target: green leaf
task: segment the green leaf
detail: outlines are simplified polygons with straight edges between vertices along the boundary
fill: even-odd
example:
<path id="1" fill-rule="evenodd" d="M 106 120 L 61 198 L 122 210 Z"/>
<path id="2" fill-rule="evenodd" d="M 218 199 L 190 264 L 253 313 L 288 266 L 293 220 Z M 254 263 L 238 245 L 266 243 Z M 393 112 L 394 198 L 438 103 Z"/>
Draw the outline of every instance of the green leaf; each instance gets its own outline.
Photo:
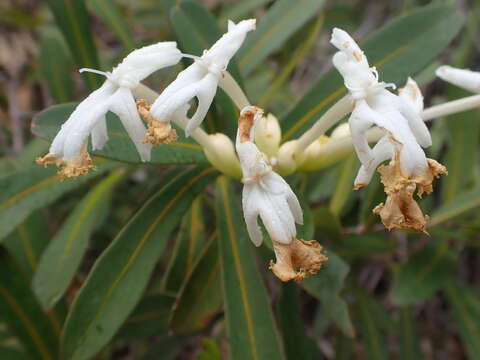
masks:
<path id="1" fill-rule="evenodd" d="M 72 63 L 63 40 L 58 32 L 51 29 L 45 29 L 41 34 L 39 54 L 38 60 L 40 73 L 44 81 L 46 81 L 50 93 L 56 104 L 73 100 L 74 85 L 71 77 Z"/>
<path id="2" fill-rule="evenodd" d="M 180 0 L 171 10 L 170 16 L 172 25 L 180 45 L 182 51 L 195 55 L 201 56 L 204 49 L 207 49 L 217 41 L 222 35 L 215 18 L 202 4 L 196 1 L 186 0 Z M 205 121 L 209 126 L 211 131 L 220 130 L 229 135 L 235 134 L 238 115 L 238 111 L 231 99 L 227 96 L 223 90 L 218 89 L 214 102 L 217 114 L 212 119 L 212 111 L 209 112 Z M 241 78 L 234 59 L 232 59 L 229 64 L 228 68 L 233 77 L 241 84 Z"/>
<path id="3" fill-rule="evenodd" d="M 182 347 L 185 343 L 186 339 L 183 337 L 172 337 L 168 336 L 163 338 L 155 344 L 151 346 L 145 355 L 140 359 L 145 360 L 175 360 L 180 352 Z"/>
<path id="4" fill-rule="evenodd" d="M 328 257 L 328 261 L 324 265 L 317 275 L 303 280 L 300 284 L 305 290 L 320 301 L 322 305 L 326 308 L 326 312 L 330 318 L 340 329 L 346 336 L 351 337 L 355 336 L 355 331 L 349 315 L 348 304 L 338 295 L 344 286 L 345 279 L 349 271 L 349 266 L 339 257 L 331 251 L 325 251 Z"/>
<path id="5" fill-rule="evenodd" d="M 439 239 L 432 241 L 422 250 L 411 257 L 405 264 L 401 266 L 396 275 L 394 281 L 391 296 L 391 301 L 397 305 L 402 305 L 417 304 L 422 302 L 432 296 L 435 291 L 439 289 L 452 272 L 454 263 L 455 257 L 447 242 Z"/>
<path id="6" fill-rule="evenodd" d="M 117 116 L 112 113 L 107 113 L 107 121 L 109 140 L 106 144 L 103 149 L 91 153 L 101 156 L 121 161 L 133 163 L 140 163 L 141 161 L 134 145 L 126 132 Z M 179 140 L 171 144 L 158 146 L 153 148 L 151 162 L 159 164 L 198 163 L 207 162 L 201 147 L 191 138 L 187 139 L 182 135 L 184 131 L 179 131 Z M 77 104 L 70 103 L 53 106 L 37 114 L 32 121 L 32 132 L 38 136 L 51 141 L 58 132 L 61 126 L 68 118 L 75 108 Z"/>
<path id="7" fill-rule="evenodd" d="M 477 293 L 466 285 L 455 281 L 449 281 L 444 288 L 448 301 L 453 310 L 453 319 L 458 327 L 461 339 L 466 348 L 468 354 L 468 358 L 472 360 L 477 359 L 480 352 L 480 299 Z"/>
<path id="8" fill-rule="evenodd" d="M 453 115 L 446 121 L 446 125 L 448 133 L 448 150 L 446 154 L 445 164 L 448 170 L 448 176 L 442 179 L 442 204 L 448 204 L 455 200 L 456 196 L 464 191 L 473 182 L 475 174 L 475 169 L 477 162 L 476 151 L 478 147 L 478 134 L 480 131 L 480 124 L 478 121 L 479 111 L 469 111 L 469 112 Z M 456 92 L 457 93 L 466 96 L 465 92 Z"/>
<path id="9" fill-rule="evenodd" d="M 397 326 L 399 330 L 400 338 L 400 358 L 406 360 L 420 360 L 423 358 L 421 350 L 420 342 L 420 338 L 417 329 L 417 327 L 413 313 L 411 309 L 407 307 L 402 307 L 399 312 L 399 317 Z"/>
<path id="10" fill-rule="evenodd" d="M 306 360 L 311 359 L 311 360 L 321 358 L 320 354 L 314 342 L 306 335 L 304 323 L 301 316 L 300 289 L 296 284 L 290 282 L 282 284 L 282 293 L 278 305 L 277 311 L 286 351 L 287 359 L 291 360 L 302 359 Z"/>
<path id="11" fill-rule="evenodd" d="M 342 236 L 339 243 L 335 245 L 336 252 L 340 255 L 347 257 L 348 256 L 354 257 L 358 256 L 370 258 L 376 255 L 384 255 L 392 252 L 396 250 L 396 246 L 392 238 L 387 237 L 383 234 L 368 233 L 359 235 L 350 234 Z"/>
<path id="12" fill-rule="evenodd" d="M 480 189 L 476 188 L 476 189 L 469 191 L 463 193 L 459 195 L 451 202 L 447 204 L 441 206 L 433 213 L 431 218 L 430 225 L 431 226 L 437 225 L 461 215 L 468 211 L 476 208 L 480 206 Z"/>
<path id="13" fill-rule="evenodd" d="M 269 302 L 266 291 L 252 253 L 252 246 L 244 228 L 243 220 L 236 201 L 233 197 L 233 190 L 230 181 L 224 177 L 220 177 L 217 182 L 216 212 L 221 265 L 226 319 L 232 360 L 265 359 L 285 359 L 284 352 Z"/>
<path id="14" fill-rule="evenodd" d="M 379 317 L 385 317 L 385 310 L 374 299 L 369 297 L 366 294 L 360 293 L 357 296 L 358 303 L 357 304 L 357 312 L 359 332 L 361 335 L 365 346 L 366 358 L 370 360 L 374 360 L 389 359 L 388 354 L 385 336 L 381 333 L 382 327 L 378 320 Z"/>
<path id="15" fill-rule="evenodd" d="M 142 339 L 151 336 L 166 335 L 168 331 L 168 321 L 175 298 L 169 295 L 159 294 L 152 294 L 144 297 L 139 303 L 133 312 L 125 322 L 119 332 L 118 337 L 124 339 Z"/>
<path id="16" fill-rule="evenodd" d="M 332 238 L 336 240 L 340 240 L 342 236 L 341 233 L 342 229 L 339 218 L 336 216 L 334 216 L 328 208 L 324 206 L 320 206 L 312 211 L 314 220 L 315 228 L 323 233 L 327 237 Z"/>
<path id="17" fill-rule="evenodd" d="M 125 175 L 125 170 L 117 170 L 93 187 L 79 204 L 75 208 L 52 240 L 43 254 L 33 280 L 33 289 L 44 309 L 50 309 L 64 294 L 76 273 L 87 248 L 89 238 L 98 224 L 98 220 L 108 205 L 110 195 L 114 188 Z"/>
<path id="18" fill-rule="evenodd" d="M 12 174 L 0 179 L 0 239 L 7 235 L 19 224 L 33 212 L 38 209 L 46 206 L 67 192 L 75 189 L 93 178 L 118 165 L 116 163 L 104 161 L 96 161 L 97 166 L 97 170 L 91 172 L 87 175 L 73 180 L 60 181 L 60 177 L 56 173 L 57 169 L 53 167 L 44 168 L 38 165 L 33 166 L 24 170 L 20 170 Z"/>
<path id="19" fill-rule="evenodd" d="M 346 204 L 350 197 L 354 195 L 352 189 L 354 180 L 358 170 L 358 163 L 359 163 L 355 154 L 351 154 L 341 165 L 340 172 L 337 178 L 337 182 L 334 191 L 330 200 L 329 208 L 332 214 L 336 216 L 340 216 Z"/>
<path id="20" fill-rule="evenodd" d="M 29 359 L 53 360 L 57 358 L 57 354 L 58 344 L 55 332 L 48 318 L 42 311 L 31 290 L 27 279 L 22 276 L 21 270 L 18 265 L 4 248 L 0 248 L 0 319 L 4 321 L 8 326 L 9 330 L 16 335 L 25 348 L 29 355 Z"/>
<path id="21" fill-rule="evenodd" d="M 225 7 L 225 10 L 220 14 L 219 21 L 220 24 L 226 24 L 229 19 L 236 22 L 244 19 L 248 14 L 270 2 L 272 0 L 243 0 L 239 2 L 232 3 Z"/>
<path id="22" fill-rule="evenodd" d="M 91 26 L 88 13 L 85 6 L 85 1 L 71 0 L 47 0 L 48 4 L 54 15 L 55 19 L 69 46 L 72 56 L 78 67 L 85 67 L 98 69 L 99 63 L 96 49 L 91 31 Z M 102 80 L 97 75 L 90 73 L 85 73 L 82 75 L 90 90 L 94 90 L 100 85 Z"/>
<path id="23" fill-rule="evenodd" d="M 169 326 L 170 330 L 176 334 L 181 335 L 196 332 L 208 326 L 212 318 L 220 312 L 222 303 L 222 296 L 220 284 L 220 260 L 218 252 L 218 246 L 216 237 L 214 237 L 204 249 L 191 273 L 187 276 L 183 285 L 179 293 L 171 315 Z"/>
<path id="24" fill-rule="evenodd" d="M 293 71 L 294 71 L 298 64 L 312 48 L 318 36 L 321 27 L 323 23 L 323 17 L 318 17 L 309 28 L 306 39 L 300 43 L 291 56 L 289 60 L 278 75 L 277 74 L 266 92 L 263 94 L 258 102 L 258 106 L 262 108 L 266 108 L 270 101 L 284 85 Z"/>
<path id="25" fill-rule="evenodd" d="M 27 360 L 29 359 L 26 354 L 16 349 L 6 346 L 1 346 L 0 349 L 0 358 L 3 360 Z"/>
<path id="26" fill-rule="evenodd" d="M 202 213 L 202 203 L 200 198 L 196 198 L 192 204 L 192 206 L 184 218 L 178 235 L 176 240 L 174 249 L 164 277 L 162 287 L 165 292 L 177 292 L 180 288 L 187 275 L 191 273 L 200 251 L 204 245 L 205 241 L 205 228 Z"/>
<path id="27" fill-rule="evenodd" d="M 128 52 L 134 49 L 135 45 L 127 24 L 116 1 L 114 0 L 107 1 L 103 0 L 87 0 L 89 7 L 93 10 L 95 14 L 99 16 L 116 36 L 119 38 L 123 45 L 125 51 Z"/>
<path id="28" fill-rule="evenodd" d="M 31 277 L 37 268 L 40 256 L 50 240 L 49 230 L 45 219 L 39 211 L 38 211 L 31 214 L 23 223 L 19 224 L 16 228 L 4 241 L 4 245 L 17 261 L 24 271 L 24 273 Z"/>
<path id="29" fill-rule="evenodd" d="M 269 55 L 276 50 L 299 29 L 313 17 L 317 15 L 319 9 L 323 4 L 324 0 L 298 0 L 293 2 L 290 0 L 277 0 L 271 7 L 259 23 L 256 30 L 248 36 L 238 53 L 239 63 L 240 68 L 244 76 L 248 75 L 254 69 Z"/>
<path id="30" fill-rule="evenodd" d="M 336 336 L 335 356 L 335 360 L 350 360 L 354 358 L 354 354 L 355 340 L 350 337 L 347 337 L 340 333 Z"/>
<path id="31" fill-rule="evenodd" d="M 382 81 L 403 84 L 408 77 L 423 69 L 427 65 L 447 46 L 460 29 L 463 21 L 453 8 L 446 6 L 429 6 L 415 11 L 408 15 L 396 19 L 368 37 L 361 45 L 371 65 L 376 67 Z M 300 135 L 307 129 L 332 105 L 346 93 L 342 78 L 334 68 L 327 72 L 307 93 L 282 119 L 283 141 L 289 140 Z"/>
<path id="32" fill-rule="evenodd" d="M 126 319 L 141 297 L 156 263 L 160 256 L 170 234 L 178 223 L 181 216 L 189 207 L 192 201 L 217 174 L 213 168 L 195 167 L 180 174 L 153 196 L 149 200 L 125 226 L 97 261 L 76 298 L 67 319 L 63 335 L 63 352 L 66 358 L 73 360 L 89 359 L 100 350 L 112 337 Z"/>

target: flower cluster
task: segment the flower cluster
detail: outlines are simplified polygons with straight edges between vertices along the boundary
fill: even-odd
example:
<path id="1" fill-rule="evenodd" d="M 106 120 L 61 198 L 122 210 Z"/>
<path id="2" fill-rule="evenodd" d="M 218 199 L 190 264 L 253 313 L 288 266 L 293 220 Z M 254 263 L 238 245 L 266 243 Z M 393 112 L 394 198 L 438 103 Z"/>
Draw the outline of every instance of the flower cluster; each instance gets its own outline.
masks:
<path id="1" fill-rule="evenodd" d="M 228 31 L 200 57 L 180 53 L 175 42 L 163 42 L 133 51 L 111 73 L 88 69 L 80 70 L 99 73 L 106 77 L 105 83 L 80 103 L 65 123 L 53 141 L 48 154 L 36 161 L 42 165 L 56 164 L 63 179 L 85 174 L 94 166 L 87 150 L 90 135 L 93 150 L 102 148 L 108 140 L 106 114 L 109 110 L 117 115 L 134 143 L 142 161 L 149 161 L 152 146 L 166 146 L 178 138 L 172 122 L 184 129 L 186 136 L 192 136 L 203 148 L 207 159 L 224 174 L 241 180 L 243 184 L 242 203 L 248 233 L 255 246 L 261 245 L 263 238 L 258 216 L 272 240 L 277 262 L 271 262 L 270 267 L 274 274 L 283 281 L 298 281 L 317 272 L 328 258 L 322 252 L 322 246 L 314 240 L 297 239 L 296 224 L 303 224 L 303 212 L 296 195 L 281 175 L 288 175 L 296 171 L 310 171 L 332 164 L 354 149 L 361 164 L 353 186 L 357 190 L 369 184 L 376 169 L 380 174 L 388 199 L 373 209 L 388 229 L 409 228 L 426 233 L 427 219 L 414 198 L 415 190 L 420 197 L 433 191 L 432 181 L 447 172 L 444 166 L 426 156 L 424 150 L 433 143 L 425 120 L 479 106 L 479 98 L 463 100 L 424 109 L 423 96 L 415 81 L 409 78 L 404 88 L 394 93 L 395 85 L 379 81 L 379 75 L 355 41 L 344 30 L 334 29 L 330 41 L 338 50 L 333 59 L 333 64 L 343 78 L 348 94 L 329 109 L 300 138 L 281 144 L 281 128 L 274 114 L 263 116 L 263 110 L 251 105 L 240 87 L 226 70 L 230 61 L 241 46 L 249 32 L 255 30 L 255 19 L 235 23 L 228 21 Z M 223 89 L 240 110 L 236 143 L 222 133 L 208 134 L 199 128 L 209 109 L 219 86 Z M 193 63 L 180 73 L 172 83 L 150 104 L 141 95 L 147 88 L 139 83 L 155 71 L 178 63 L 182 57 L 193 59 Z M 436 72 L 442 79 L 480 94 L 480 73 L 443 66 Z M 339 125 L 328 137 L 324 133 L 350 113 L 348 124 Z M 193 98 L 198 100 L 194 115 L 187 116 Z"/>
<path id="2" fill-rule="evenodd" d="M 369 183 L 377 166 L 387 195 L 387 201 L 378 205 L 373 211 L 381 217 L 383 223 L 388 229 L 399 228 L 411 228 L 418 231 L 425 231 L 428 217 L 424 215 L 413 196 L 416 189 L 420 197 L 433 191 L 432 183 L 433 179 L 446 172 L 446 168 L 432 159 L 427 159 L 422 148 L 429 147 L 432 143 L 429 131 L 420 115 L 423 108 L 423 97 L 416 83 L 410 78 L 405 88 L 400 90 L 398 95 L 388 91 L 387 87 L 395 87 L 395 85 L 379 82 L 377 70 L 369 66 L 368 60 L 353 39 L 344 30 L 334 29 L 332 35 L 331 42 L 339 51 L 333 56 L 333 63 L 343 77 L 354 105 L 349 121 L 350 129 L 356 153 L 362 165 L 354 182 L 354 189 L 358 190 Z M 366 132 L 373 124 L 386 132 L 373 148 L 369 146 Z M 386 160 L 391 160 L 390 165 L 378 166 Z"/>
<path id="3" fill-rule="evenodd" d="M 174 65 L 180 61 L 182 55 L 178 49 L 175 42 L 162 42 L 133 51 L 110 73 L 97 72 L 107 77 L 105 83 L 81 102 L 63 125 L 51 145 L 48 154 L 41 158 L 37 159 L 37 163 L 46 165 L 53 164 L 61 167 L 60 174 L 63 178 L 68 178 L 86 174 L 94 166 L 87 150 L 88 138 L 91 134 L 93 150 L 100 149 L 104 146 L 108 139 L 106 119 L 106 114 L 109 110 L 117 115 L 134 143 L 142 161 L 150 161 L 151 146 L 143 143 L 145 128 L 138 114 L 132 91 L 141 81 L 152 73 L 162 68 Z M 81 71 L 98 71 L 87 69 L 81 69 Z"/>

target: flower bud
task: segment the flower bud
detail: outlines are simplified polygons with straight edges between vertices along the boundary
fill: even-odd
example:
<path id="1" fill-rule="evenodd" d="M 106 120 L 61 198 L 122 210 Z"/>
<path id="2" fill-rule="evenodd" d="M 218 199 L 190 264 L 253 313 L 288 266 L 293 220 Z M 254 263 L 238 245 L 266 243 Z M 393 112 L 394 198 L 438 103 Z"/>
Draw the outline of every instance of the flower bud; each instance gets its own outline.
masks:
<path id="1" fill-rule="evenodd" d="M 204 153 L 213 166 L 223 173 L 234 178 L 241 178 L 241 173 L 240 164 L 235 152 L 232 140 L 223 133 L 216 133 L 208 136 L 209 138 L 209 144 L 208 148 L 204 148 Z"/>
<path id="2" fill-rule="evenodd" d="M 413 79 L 409 77 L 405 86 L 405 87 L 398 89 L 399 97 L 405 101 L 419 114 L 423 111 L 424 107 L 424 99 L 420 89 L 417 84 Z"/>
<path id="3" fill-rule="evenodd" d="M 324 144 L 328 143 L 330 140 L 329 136 L 322 135 L 308 146 L 304 153 L 304 158 L 301 164 L 299 164 L 299 171 L 313 171 L 318 161 L 319 157 L 321 157 L 321 151 Z"/>
<path id="4" fill-rule="evenodd" d="M 445 65 L 440 67 L 436 71 L 436 75 L 443 80 L 472 92 L 476 93 L 480 93 L 480 73 L 476 72 L 466 69 L 460 69 Z"/>
<path id="5" fill-rule="evenodd" d="M 294 173 L 297 168 L 297 164 L 302 162 L 301 161 L 305 156 L 304 153 L 300 155 L 302 159 L 298 159 L 295 153 L 296 146 L 297 144 L 297 140 L 293 140 L 285 143 L 280 147 L 278 152 L 277 159 L 277 169 L 280 174 L 285 176 Z"/>
<path id="6" fill-rule="evenodd" d="M 332 131 L 330 138 L 333 140 L 334 140 L 351 136 L 350 128 L 348 123 L 343 123 L 339 125 Z"/>
<path id="7" fill-rule="evenodd" d="M 278 152 L 281 136 L 281 129 L 279 123 L 277 119 L 274 115 L 270 113 L 266 117 L 262 117 L 258 124 L 256 125 L 255 130 L 255 142 L 260 150 L 264 153 L 270 158 L 276 156 Z"/>

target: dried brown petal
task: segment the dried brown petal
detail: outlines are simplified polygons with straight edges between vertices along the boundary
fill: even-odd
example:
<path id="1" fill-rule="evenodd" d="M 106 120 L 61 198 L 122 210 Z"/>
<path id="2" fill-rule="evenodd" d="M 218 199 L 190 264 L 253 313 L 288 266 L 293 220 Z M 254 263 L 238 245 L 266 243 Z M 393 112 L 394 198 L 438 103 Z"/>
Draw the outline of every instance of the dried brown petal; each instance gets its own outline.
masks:
<path id="1" fill-rule="evenodd" d="M 96 169 L 90 156 L 85 149 L 80 155 L 70 160 L 66 161 L 56 158 L 53 154 L 49 153 L 43 157 L 37 158 L 36 163 L 46 166 L 52 164 L 60 167 L 58 173 L 62 179 L 72 178 L 84 175 L 87 175 L 90 169 Z"/>
<path id="2" fill-rule="evenodd" d="M 269 267 L 278 278 L 284 282 L 292 280 L 298 282 L 317 273 L 320 269 L 323 263 L 329 259 L 321 253 L 322 247 L 317 241 L 313 240 L 309 241 L 295 239 L 289 244 L 284 244 L 274 241 L 273 244 L 277 262 L 275 264 L 272 259 Z"/>
<path id="3" fill-rule="evenodd" d="M 380 216 L 385 227 L 390 230 L 396 228 L 409 228 L 427 233 L 425 229 L 428 221 L 428 216 L 424 215 L 418 204 L 413 197 L 416 189 L 419 197 L 425 193 L 430 194 L 433 190 L 433 180 L 443 174 L 447 174 L 446 167 L 432 159 L 427 159 L 428 167 L 425 172 L 419 175 L 408 177 L 401 170 L 399 160 L 399 154 L 398 153 L 388 166 L 381 165 L 378 170 L 381 175 L 381 180 L 385 187 L 385 191 L 387 198 L 385 204 L 381 203 L 373 209 L 374 213 Z"/>
<path id="4" fill-rule="evenodd" d="M 176 131 L 171 126 L 170 122 L 161 122 L 157 120 L 151 115 L 150 110 L 150 105 L 144 100 L 140 99 L 136 101 L 137 105 L 137 108 L 140 115 L 144 120 L 147 124 L 147 131 L 145 137 L 144 143 L 149 143 L 155 146 L 162 144 L 167 144 L 176 141 L 178 138 Z"/>
<path id="5" fill-rule="evenodd" d="M 238 122 L 239 131 L 240 143 L 242 143 L 250 141 L 250 133 L 252 128 L 255 124 L 255 120 L 261 118 L 263 115 L 263 109 L 253 106 L 248 106 L 242 110 Z"/>

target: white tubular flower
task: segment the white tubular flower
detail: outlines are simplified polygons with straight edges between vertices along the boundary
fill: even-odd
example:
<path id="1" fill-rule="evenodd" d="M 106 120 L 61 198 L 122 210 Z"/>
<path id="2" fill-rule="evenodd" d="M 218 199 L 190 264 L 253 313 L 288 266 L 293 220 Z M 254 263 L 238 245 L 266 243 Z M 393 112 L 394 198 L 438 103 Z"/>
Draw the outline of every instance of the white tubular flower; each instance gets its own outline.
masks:
<path id="1" fill-rule="evenodd" d="M 200 57 L 194 57 L 194 63 L 178 74 L 177 78 L 165 89 L 152 105 L 150 109 L 152 119 L 148 125 L 148 132 L 145 140 L 151 144 L 156 145 L 176 139 L 175 130 L 171 128 L 170 122 L 178 110 L 194 98 L 198 98 L 198 105 L 196 111 L 188 121 L 185 127 L 185 132 L 188 137 L 201 123 L 205 117 L 216 93 L 219 82 L 231 59 L 241 46 L 248 32 L 255 29 L 255 19 L 248 19 L 235 24 L 229 20 L 228 30 L 215 44 Z"/>
<path id="2" fill-rule="evenodd" d="M 476 93 L 480 93 L 480 72 L 477 72 L 466 69 L 460 69 L 445 65 L 440 67 L 436 71 L 436 75 L 443 80 L 472 92 Z"/>
<path id="3" fill-rule="evenodd" d="M 263 110 L 249 105 L 241 111 L 236 142 L 236 149 L 239 157 L 243 175 L 242 181 L 244 185 L 242 197 L 243 210 L 248 232 L 251 239 L 256 246 L 260 246 L 263 240 L 262 232 L 257 222 L 259 215 L 272 240 L 277 262 L 271 261 L 270 268 L 277 277 L 284 281 L 294 280 L 299 281 L 317 272 L 326 258 L 321 252 L 322 248 L 316 241 L 297 240 L 295 223 L 303 224 L 303 213 L 297 198 L 289 186 L 281 176 L 274 172 L 267 162 L 263 154 L 254 143 L 255 124 L 263 116 Z"/>
<path id="4" fill-rule="evenodd" d="M 423 98 L 417 84 L 410 78 L 405 88 L 400 90 L 400 95 L 395 95 L 385 88 L 394 85 L 378 82 L 378 75 L 375 69 L 369 67 L 366 57 L 351 37 L 342 30 L 334 29 L 331 42 L 340 50 L 334 57 L 334 64 L 342 75 L 354 102 L 354 109 L 349 119 L 349 124 L 355 149 L 362 165 L 355 180 L 354 189 L 358 190 L 369 183 L 377 167 L 386 160 L 392 160 L 388 166 L 381 165 L 378 169 L 388 197 L 385 205 L 381 204 L 374 209 L 375 213 L 380 215 L 385 226 L 389 229 L 400 227 L 411 228 L 418 231 L 425 231 L 428 217 L 424 216 L 419 206 L 413 199 L 414 192 L 417 188 L 419 196 L 433 191 L 432 184 L 433 179 L 446 172 L 446 168 L 434 160 L 427 159 L 422 148 L 431 146 L 431 136 L 419 113 L 423 110 Z M 366 135 L 367 130 L 374 125 L 382 128 L 386 133 L 373 148 L 369 146 Z"/>
<path id="5" fill-rule="evenodd" d="M 101 149 L 108 139 L 106 120 L 106 115 L 109 110 L 117 115 L 134 143 L 142 161 L 149 161 L 150 157 L 151 145 L 143 143 L 146 130 L 138 113 L 132 91 L 142 80 L 153 72 L 162 68 L 176 64 L 181 58 L 181 54 L 177 47 L 175 42 L 162 42 L 135 50 L 126 57 L 111 73 L 88 69 L 81 69 L 80 71 L 90 71 L 106 76 L 106 80 L 102 86 L 93 92 L 83 101 L 76 108 L 69 118 L 62 126 L 52 143 L 48 154 L 41 158 L 37 159 L 37 163 L 46 165 L 55 164 L 61 167 L 59 174 L 64 178 L 74 177 L 86 174 L 90 168 L 94 168 L 92 161 L 87 151 L 88 138 L 91 134 L 93 150 Z"/>

